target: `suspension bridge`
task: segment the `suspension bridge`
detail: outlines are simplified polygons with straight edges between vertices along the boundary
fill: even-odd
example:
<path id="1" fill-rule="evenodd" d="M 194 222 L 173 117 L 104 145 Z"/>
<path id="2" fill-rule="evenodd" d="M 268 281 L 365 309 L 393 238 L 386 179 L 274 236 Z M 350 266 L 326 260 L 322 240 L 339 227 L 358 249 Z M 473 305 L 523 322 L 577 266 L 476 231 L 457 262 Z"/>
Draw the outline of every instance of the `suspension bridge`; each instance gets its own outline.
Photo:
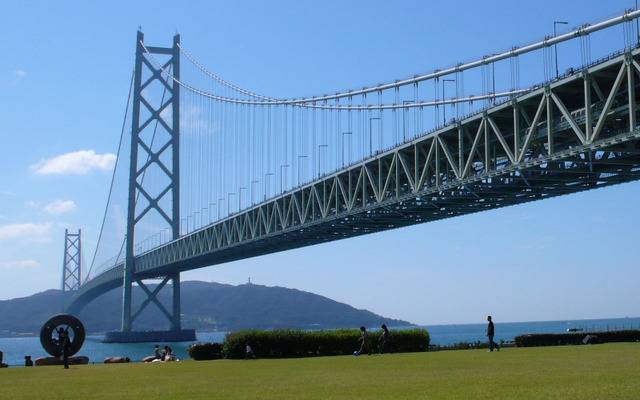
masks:
<path id="1" fill-rule="evenodd" d="M 116 166 L 99 241 L 93 260 L 82 278 L 79 265 L 69 268 L 68 260 L 79 260 L 79 236 L 66 235 L 63 288 L 74 292 L 66 311 L 76 313 L 93 299 L 110 290 L 123 287 L 122 331 L 113 333 L 113 340 L 142 340 L 132 324 L 145 307 L 153 302 L 169 320 L 168 337 L 184 338 L 180 318 L 180 272 L 232 261 L 588 190 L 640 179 L 640 136 L 637 99 L 640 88 L 640 51 L 637 21 L 640 11 L 630 10 L 619 17 L 548 36 L 541 41 L 407 79 L 333 94 L 289 99 L 273 98 L 238 87 L 213 74 L 182 46 L 178 34 L 169 48 L 146 45 L 142 32 L 137 33 L 135 66 Z M 134 313 L 131 297 L 134 284 L 142 287 L 147 297 Z M 171 281 L 173 304 L 166 308 L 155 296 Z M 607 52 L 593 56 L 591 40 L 606 36 Z M 558 68 L 557 51 L 570 55 L 575 64 Z M 161 281 L 152 292 L 143 281 Z"/>

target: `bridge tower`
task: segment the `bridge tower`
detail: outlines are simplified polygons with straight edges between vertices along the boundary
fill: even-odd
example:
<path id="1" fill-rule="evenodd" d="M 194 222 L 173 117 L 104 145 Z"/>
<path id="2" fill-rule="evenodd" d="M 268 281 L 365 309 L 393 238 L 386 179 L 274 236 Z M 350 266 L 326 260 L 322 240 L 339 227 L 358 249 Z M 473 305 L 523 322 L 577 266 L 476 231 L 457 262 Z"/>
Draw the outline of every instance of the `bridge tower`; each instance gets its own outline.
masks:
<path id="1" fill-rule="evenodd" d="M 81 282 L 81 269 L 82 265 L 81 248 L 81 230 L 78 230 L 78 234 L 69 233 L 68 229 L 65 229 L 65 243 L 63 263 L 62 280 L 61 291 L 62 289 L 62 311 L 65 307 L 65 301 L 69 296 L 66 292 L 71 292 L 79 289 Z"/>
<path id="2" fill-rule="evenodd" d="M 132 322 L 150 302 L 155 303 L 170 322 L 172 333 L 181 332 L 180 309 L 180 272 L 169 272 L 164 276 L 145 276 L 136 273 L 135 258 L 135 243 L 136 227 L 147 215 L 155 213 L 162 220 L 173 239 L 178 239 L 180 218 L 179 211 L 179 185 L 180 181 L 179 160 L 180 111 L 179 106 L 180 88 L 176 82 L 165 77 L 162 70 L 170 72 L 178 80 L 180 76 L 180 64 L 179 35 L 174 36 L 173 46 L 169 48 L 144 46 L 144 34 L 138 30 L 137 37 L 133 98 L 128 207 L 123 288 L 123 304 L 121 334 L 121 340 L 113 341 L 140 341 L 139 332 L 132 332 Z M 168 310 L 157 300 L 156 295 L 170 280 L 172 288 L 172 311 Z M 134 283 L 143 289 L 148 297 L 136 312 L 132 314 L 132 287 Z M 145 175 L 150 172 L 164 174 L 166 186 L 159 188 L 146 185 Z M 143 283 L 143 279 L 162 278 L 162 282 L 153 292 Z M 149 91 L 154 87 L 162 89 L 161 101 Z"/>

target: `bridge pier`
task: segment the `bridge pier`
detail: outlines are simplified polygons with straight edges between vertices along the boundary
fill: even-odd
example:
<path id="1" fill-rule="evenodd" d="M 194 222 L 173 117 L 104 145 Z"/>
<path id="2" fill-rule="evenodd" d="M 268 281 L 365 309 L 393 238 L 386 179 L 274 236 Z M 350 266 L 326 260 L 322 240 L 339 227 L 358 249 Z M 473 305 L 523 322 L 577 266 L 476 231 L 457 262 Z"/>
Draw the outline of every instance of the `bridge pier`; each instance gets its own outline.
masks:
<path id="1" fill-rule="evenodd" d="M 171 320 L 171 331 L 181 331 L 181 305 L 180 298 L 181 300 L 180 279 L 180 273 L 178 272 L 173 274 L 171 280 L 172 280 L 173 308 L 173 317 Z"/>
<path id="2" fill-rule="evenodd" d="M 180 330 L 178 331 L 171 330 L 167 331 L 133 331 L 129 332 L 115 331 L 106 332 L 104 342 L 109 343 L 130 343 L 153 342 L 157 343 L 174 342 L 190 342 L 196 340 L 195 330 Z"/>
<path id="3" fill-rule="evenodd" d="M 169 342 L 192 341 L 196 340 L 195 330 L 184 330 L 181 328 L 180 273 L 176 272 L 165 277 L 162 281 L 153 291 L 146 286 L 142 279 L 135 279 L 135 283 L 144 291 L 147 297 L 135 312 L 132 315 L 132 309 L 131 298 L 133 282 L 125 286 L 123 298 L 123 312 L 122 327 L 121 331 L 115 331 L 107 332 L 105 336 L 105 342 L 129 343 L 130 342 Z M 170 321 L 170 330 L 152 331 L 132 331 L 132 322 L 139 316 L 146 307 L 153 302 Z M 172 301 L 172 314 L 165 307 L 156 297 L 164 287 L 171 281 Z"/>

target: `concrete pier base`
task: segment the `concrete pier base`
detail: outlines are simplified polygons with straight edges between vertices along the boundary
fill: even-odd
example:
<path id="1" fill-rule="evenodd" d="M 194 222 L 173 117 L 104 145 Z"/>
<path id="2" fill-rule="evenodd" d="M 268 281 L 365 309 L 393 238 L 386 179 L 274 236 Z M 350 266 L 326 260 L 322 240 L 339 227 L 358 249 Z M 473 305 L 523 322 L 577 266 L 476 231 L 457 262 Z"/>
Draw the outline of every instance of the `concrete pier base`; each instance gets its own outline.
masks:
<path id="1" fill-rule="evenodd" d="M 161 343 L 168 342 L 176 342 L 195 341 L 196 337 L 195 330 L 180 330 L 176 331 L 138 331 L 126 332 L 116 331 L 106 332 L 104 340 L 105 343 L 126 343 L 149 342 L 157 342 Z"/>
<path id="2" fill-rule="evenodd" d="M 59 358 L 55 357 L 42 357 L 35 360 L 35 366 L 51 366 L 53 365 L 60 366 L 64 365 L 63 361 Z M 69 365 L 85 365 L 89 363 L 89 358 L 85 356 L 72 356 L 74 357 L 69 357 L 68 362 Z"/>

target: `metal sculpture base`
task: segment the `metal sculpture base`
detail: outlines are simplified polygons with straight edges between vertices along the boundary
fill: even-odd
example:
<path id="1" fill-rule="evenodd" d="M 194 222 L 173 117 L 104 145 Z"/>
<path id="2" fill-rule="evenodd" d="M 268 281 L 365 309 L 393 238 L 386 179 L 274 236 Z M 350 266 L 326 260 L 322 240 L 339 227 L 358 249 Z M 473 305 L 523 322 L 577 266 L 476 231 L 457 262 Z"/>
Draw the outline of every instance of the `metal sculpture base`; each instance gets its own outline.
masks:
<path id="1" fill-rule="evenodd" d="M 169 342 L 189 342 L 197 340 L 195 330 L 179 330 L 175 331 L 138 331 L 126 332 L 116 331 L 106 332 L 104 340 L 105 343 L 127 343 L 150 342 L 158 342 L 162 343 Z"/>
<path id="2" fill-rule="evenodd" d="M 62 366 L 64 361 L 57 357 L 42 357 L 35 360 L 35 366 Z M 85 365 L 89 363 L 89 358 L 85 356 L 74 356 L 68 358 L 68 365 Z"/>

